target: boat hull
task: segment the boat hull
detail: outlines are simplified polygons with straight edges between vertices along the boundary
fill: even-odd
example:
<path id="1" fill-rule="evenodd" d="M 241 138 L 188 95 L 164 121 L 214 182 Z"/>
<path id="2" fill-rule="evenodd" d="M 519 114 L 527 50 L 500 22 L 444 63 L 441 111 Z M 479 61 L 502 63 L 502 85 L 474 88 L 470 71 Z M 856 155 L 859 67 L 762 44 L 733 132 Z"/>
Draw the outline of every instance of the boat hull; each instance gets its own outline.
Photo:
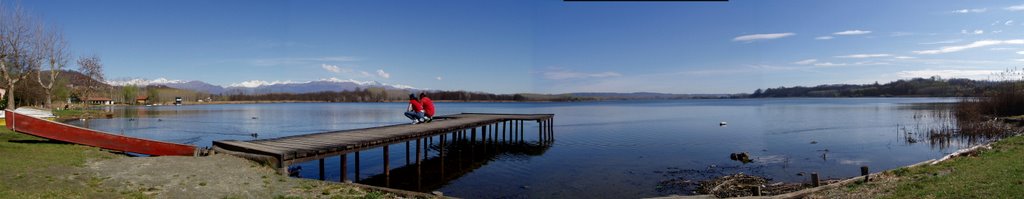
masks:
<path id="1" fill-rule="evenodd" d="M 44 119 L 29 116 L 21 114 L 9 110 L 5 112 L 5 120 L 7 128 L 17 132 L 23 133 L 54 140 L 97 147 L 111 150 L 128 152 L 158 156 L 192 156 L 196 154 L 196 146 L 151 140 L 117 135 L 70 125 Z"/>

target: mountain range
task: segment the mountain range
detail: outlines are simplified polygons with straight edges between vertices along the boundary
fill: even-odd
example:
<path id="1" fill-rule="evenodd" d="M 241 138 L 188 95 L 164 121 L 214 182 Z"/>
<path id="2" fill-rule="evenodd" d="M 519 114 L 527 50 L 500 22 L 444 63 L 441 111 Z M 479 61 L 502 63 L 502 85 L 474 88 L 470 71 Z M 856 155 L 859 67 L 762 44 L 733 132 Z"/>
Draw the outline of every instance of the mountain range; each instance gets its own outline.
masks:
<path id="1" fill-rule="evenodd" d="M 201 81 L 195 81 L 169 80 L 162 78 L 152 80 L 138 79 L 115 81 L 108 81 L 107 84 L 118 86 L 128 85 L 147 86 L 151 85 L 156 86 L 165 86 L 178 89 L 198 91 L 213 94 L 255 94 L 278 93 L 309 93 L 329 91 L 350 91 L 358 89 L 377 88 L 407 90 L 421 90 L 411 86 L 387 84 L 375 81 L 370 81 L 344 80 L 332 78 L 306 82 L 279 82 L 251 81 L 225 86 L 215 85 Z"/>
<path id="2" fill-rule="evenodd" d="M 285 93 L 298 94 L 331 91 L 352 91 L 357 89 L 380 88 L 391 90 L 421 91 L 426 89 L 417 88 L 405 85 L 388 84 L 375 81 L 361 81 L 349 79 L 345 80 L 333 78 L 306 82 L 280 81 L 271 82 L 256 80 L 237 83 L 226 86 L 215 85 L 201 81 L 195 81 L 169 80 L 164 78 L 152 79 L 154 80 L 136 79 L 107 81 L 108 84 L 115 86 L 133 85 L 142 86 L 164 86 L 172 88 L 202 92 L 211 94 L 224 95 L 243 94 L 247 95 L 277 93 Z M 645 92 L 624 93 L 606 92 L 592 92 L 588 93 L 541 94 L 532 97 L 547 96 L 570 96 L 582 99 L 611 100 L 638 100 L 663 99 L 723 98 L 745 97 L 747 94 L 676 94 Z"/>

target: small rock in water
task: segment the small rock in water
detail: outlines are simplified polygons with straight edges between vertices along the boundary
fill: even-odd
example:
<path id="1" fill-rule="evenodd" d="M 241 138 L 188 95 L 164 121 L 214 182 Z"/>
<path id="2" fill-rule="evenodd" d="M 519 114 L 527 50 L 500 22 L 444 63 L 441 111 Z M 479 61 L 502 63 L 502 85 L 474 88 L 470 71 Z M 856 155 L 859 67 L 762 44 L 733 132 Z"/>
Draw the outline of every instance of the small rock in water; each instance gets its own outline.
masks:
<path id="1" fill-rule="evenodd" d="M 804 176 L 805 174 L 805 172 L 800 172 L 795 175 L 799 176 Z"/>
<path id="2" fill-rule="evenodd" d="M 251 117 L 251 119 L 258 119 L 258 117 Z"/>
<path id="3" fill-rule="evenodd" d="M 740 153 L 731 153 L 730 155 L 730 159 L 733 160 L 739 161 L 743 163 L 747 163 L 752 162 L 748 153 L 746 152 L 742 152 Z"/>
<path id="4" fill-rule="evenodd" d="M 529 189 L 529 186 L 524 185 L 524 186 L 519 187 L 522 189 Z"/>
<path id="5" fill-rule="evenodd" d="M 811 141 L 810 144 L 816 144 L 819 142 L 813 141 Z"/>
<path id="6" fill-rule="evenodd" d="M 723 122 L 725 121 L 721 122 L 719 122 L 721 123 L 718 125 L 723 126 L 727 125 L 727 122 Z"/>

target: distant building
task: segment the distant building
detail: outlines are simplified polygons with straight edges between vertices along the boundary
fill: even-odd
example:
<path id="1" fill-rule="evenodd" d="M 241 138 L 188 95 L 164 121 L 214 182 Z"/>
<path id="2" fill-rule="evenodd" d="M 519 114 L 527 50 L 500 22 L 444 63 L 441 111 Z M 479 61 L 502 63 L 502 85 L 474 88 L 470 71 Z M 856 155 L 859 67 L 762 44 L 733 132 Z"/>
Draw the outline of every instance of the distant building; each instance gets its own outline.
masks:
<path id="1" fill-rule="evenodd" d="M 149 97 L 147 96 L 138 96 L 136 99 L 136 104 L 147 104 L 149 99 Z"/>
<path id="2" fill-rule="evenodd" d="M 111 98 L 101 97 L 87 97 L 85 101 L 87 102 L 85 103 L 96 105 L 111 105 L 113 104 L 113 100 Z"/>

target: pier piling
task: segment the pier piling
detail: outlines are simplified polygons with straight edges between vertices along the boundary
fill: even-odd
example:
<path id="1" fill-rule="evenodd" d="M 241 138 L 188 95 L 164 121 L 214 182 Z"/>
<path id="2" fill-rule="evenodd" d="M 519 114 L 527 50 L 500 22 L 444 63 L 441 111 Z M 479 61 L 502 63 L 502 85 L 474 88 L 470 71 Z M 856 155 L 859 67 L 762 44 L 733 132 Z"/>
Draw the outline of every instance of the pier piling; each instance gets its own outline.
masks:
<path id="1" fill-rule="evenodd" d="M 319 178 L 320 180 L 324 180 L 325 179 L 324 168 L 325 166 L 324 159 L 319 159 L 319 164 L 318 168 L 319 172 Z"/>
<path id="2" fill-rule="evenodd" d="M 812 172 L 811 175 L 811 179 L 812 187 L 819 187 L 820 185 L 820 183 L 818 173 L 814 172 Z"/>
<path id="3" fill-rule="evenodd" d="M 357 150 L 357 152 L 355 152 L 354 163 L 355 172 L 354 177 L 354 182 L 358 182 L 360 179 L 360 154 Z"/>
<path id="4" fill-rule="evenodd" d="M 342 182 L 344 182 L 348 180 L 347 171 L 347 154 L 341 154 L 340 157 L 340 170 L 341 176 L 339 181 Z"/>
<path id="5" fill-rule="evenodd" d="M 860 167 L 861 175 L 864 176 L 864 181 L 865 183 L 869 181 L 869 167 L 867 166 L 862 166 Z"/>

